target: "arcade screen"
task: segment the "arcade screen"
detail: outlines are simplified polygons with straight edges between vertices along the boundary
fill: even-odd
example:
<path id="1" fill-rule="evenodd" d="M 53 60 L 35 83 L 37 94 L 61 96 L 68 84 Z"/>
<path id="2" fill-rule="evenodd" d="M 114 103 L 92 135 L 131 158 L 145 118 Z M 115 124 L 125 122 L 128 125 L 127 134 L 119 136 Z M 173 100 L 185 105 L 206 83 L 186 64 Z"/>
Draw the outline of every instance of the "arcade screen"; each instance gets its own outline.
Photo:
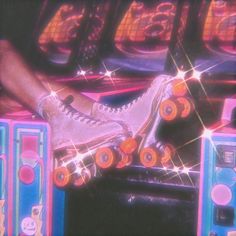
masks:
<path id="1" fill-rule="evenodd" d="M 65 192 L 64 212 L 64 235 L 129 235 L 196 235 L 201 146 L 200 141 L 203 134 L 207 135 L 208 127 L 220 120 L 224 99 L 236 95 L 236 1 L 213 0 L 209 1 L 155 0 L 145 1 L 141 0 L 115 1 L 108 0 L 22 1 L 13 0 L 1 2 L 0 30 L 0 117 L 25 122 L 42 121 L 47 123 L 51 130 L 49 138 L 52 150 L 53 174 L 54 187 Z M 23 235 L 37 235 L 28 233 Z"/>

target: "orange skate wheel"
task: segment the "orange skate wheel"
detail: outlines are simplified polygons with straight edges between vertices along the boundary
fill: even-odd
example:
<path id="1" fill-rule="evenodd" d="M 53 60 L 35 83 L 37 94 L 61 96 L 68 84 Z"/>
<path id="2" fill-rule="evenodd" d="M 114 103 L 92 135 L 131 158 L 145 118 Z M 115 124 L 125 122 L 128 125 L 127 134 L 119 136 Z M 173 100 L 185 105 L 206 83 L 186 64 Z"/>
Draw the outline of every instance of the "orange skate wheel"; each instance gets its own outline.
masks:
<path id="1" fill-rule="evenodd" d="M 178 102 L 182 105 L 183 109 L 181 112 L 180 117 L 182 118 L 186 118 L 190 115 L 193 110 L 193 105 L 190 99 L 183 97 L 179 97 L 178 99 L 177 97 L 177 102 Z"/>
<path id="2" fill-rule="evenodd" d="M 163 153 L 161 158 L 161 162 L 163 166 L 167 166 L 171 164 L 170 162 L 174 156 L 175 155 L 175 151 L 174 147 L 170 144 L 167 144 L 163 145 L 163 151 L 162 151 Z"/>
<path id="3" fill-rule="evenodd" d="M 65 167 L 60 167 L 56 169 L 55 168 L 53 175 L 54 182 L 56 186 L 61 187 L 65 187 L 70 181 L 70 174 L 69 170 Z"/>
<path id="4" fill-rule="evenodd" d="M 84 184 L 89 183 L 87 182 L 91 179 L 91 175 L 89 170 L 87 169 L 86 171 L 82 171 L 81 175 L 75 178 L 74 182 L 73 180 L 73 185 L 77 187 L 83 186 Z"/>
<path id="5" fill-rule="evenodd" d="M 109 168 L 114 165 L 115 161 L 115 155 L 113 151 L 110 148 L 106 147 L 102 147 L 104 148 L 99 148 L 96 153 L 95 156 L 95 161 L 98 166 L 103 169 L 105 169 Z"/>
<path id="6" fill-rule="evenodd" d="M 159 158 L 159 154 L 154 148 L 148 147 L 147 148 L 143 148 L 140 153 L 140 162 L 141 162 L 143 166 L 148 167 L 154 167 L 157 163 Z"/>
<path id="7" fill-rule="evenodd" d="M 116 168 L 119 169 L 123 168 L 130 165 L 132 163 L 133 159 L 132 155 L 123 154 L 120 161 L 117 163 Z"/>
<path id="8" fill-rule="evenodd" d="M 179 115 L 180 111 L 179 112 L 179 108 L 175 101 L 171 100 L 172 99 L 168 99 L 164 101 L 160 104 L 160 110 L 159 110 L 161 118 L 165 120 L 166 121 L 172 121 L 176 119 Z"/>
<path id="9" fill-rule="evenodd" d="M 187 83 L 182 79 L 177 79 L 173 81 L 172 84 L 172 94 L 175 96 L 184 96 L 187 92 L 187 87 L 185 83 Z"/>
<path id="10" fill-rule="evenodd" d="M 85 184 L 85 182 L 84 178 L 80 177 L 77 178 L 77 179 L 73 181 L 73 185 L 77 187 L 79 187 Z"/>
<path id="11" fill-rule="evenodd" d="M 132 139 L 131 137 L 127 139 L 120 144 L 120 149 L 123 153 L 127 154 L 131 154 L 136 150 L 138 146 L 137 142 L 133 137 Z"/>

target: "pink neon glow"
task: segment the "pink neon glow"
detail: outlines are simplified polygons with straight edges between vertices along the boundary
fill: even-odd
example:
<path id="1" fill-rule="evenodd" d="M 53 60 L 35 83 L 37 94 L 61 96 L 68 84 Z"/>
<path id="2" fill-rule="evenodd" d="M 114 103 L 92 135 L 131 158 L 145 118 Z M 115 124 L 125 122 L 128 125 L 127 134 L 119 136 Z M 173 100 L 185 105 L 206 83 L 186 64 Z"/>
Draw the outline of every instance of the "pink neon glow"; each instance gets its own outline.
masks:
<path id="1" fill-rule="evenodd" d="M 37 136 L 28 136 L 24 135 L 22 138 L 22 147 L 21 152 L 22 150 L 21 157 L 21 158 L 32 159 L 32 158 L 37 160 L 38 158 L 39 160 L 38 151 L 38 143 L 39 141 Z"/>
<path id="2" fill-rule="evenodd" d="M 186 74 L 186 72 L 181 70 L 178 70 L 176 77 L 182 79 L 184 79 Z"/>
<path id="3" fill-rule="evenodd" d="M 223 110 L 222 114 L 221 119 L 224 120 L 230 121 L 231 120 L 231 116 L 233 111 L 236 107 L 236 98 L 232 99 L 225 99 Z"/>
<path id="4" fill-rule="evenodd" d="M 203 137 L 210 139 L 211 139 L 211 137 L 213 133 L 213 131 L 209 129 L 204 129 L 202 136 Z"/>
<path id="5" fill-rule="evenodd" d="M 215 203 L 219 205 L 226 205 L 231 201 L 232 197 L 232 193 L 229 187 L 225 185 L 221 184 L 219 184 L 214 186 L 211 192 L 211 197 L 214 202 Z"/>
<path id="6" fill-rule="evenodd" d="M 197 80 L 200 81 L 201 79 L 201 75 L 202 73 L 200 71 L 194 70 L 192 74 L 192 78 Z"/>
<path id="7" fill-rule="evenodd" d="M 230 85 L 228 86 L 232 85 L 235 85 L 236 83 L 236 81 L 234 80 L 205 80 L 204 83 L 209 84 L 219 84 Z"/>
<path id="8" fill-rule="evenodd" d="M 201 162 L 200 169 L 200 179 L 199 190 L 199 194 L 198 215 L 198 219 L 197 232 L 197 236 L 201 236 L 202 218 L 203 196 L 204 178 L 204 166 L 205 160 L 204 158 L 205 140 L 206 139 L 202 138 L 201 143 L 201 155 L 200 164 Z"/>

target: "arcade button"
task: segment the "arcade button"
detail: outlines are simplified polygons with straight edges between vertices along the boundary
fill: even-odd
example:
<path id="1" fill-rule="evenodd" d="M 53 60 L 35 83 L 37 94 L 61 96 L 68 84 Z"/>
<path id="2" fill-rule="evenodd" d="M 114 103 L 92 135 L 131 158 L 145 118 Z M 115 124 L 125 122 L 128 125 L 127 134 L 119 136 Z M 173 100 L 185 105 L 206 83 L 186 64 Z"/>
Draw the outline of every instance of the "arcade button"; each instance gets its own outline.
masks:
<path id="1" fill-rule="evenodd" d="M 227 186 L 223 184 L 216 184 L 212 189 L 211 193 L 211 197 L 214 203 L 218 205 L 225 205 L 229 204 L 232 198 L 232 194 L 231 189 Z"/>
<path id="2" fill-rule="evenodd" d="M 29 184 L 33 183 L 34 179 L 35 179 L 35 175 L 34 170 L 31 166 L 27 165 L 22 165 L 24 166 L 21 166 L 18 172 L 18 176 L 21 182 L 28 185 Z"/>
<path id="3" fill-rule="evenodd" d="M 232 189 L 234 189 L 236 174 L 235 170 L 230 168 L 220 168 L 216 167 L 215 170 L 215 183 L 220 183 L 225 184 Z"/>
<path id="4" fill-rule="evenodd" d="M 234 212 L 234 208 L 229 206 L 215 206 L 214 209 L 214 224 L 224 226 L 233 226 L 234 224 L 234 219 L 235 215 Z"/>
<path id="5" fill-rule="evenodd" d="M 23 233 L 23 235 L 30 236 L 36 235 L 35 234 L 37 231 L 37 224 L 33 218 L 29 217 L 25 217 L 21 222 L 21 229 Z"/>
<path id="6" fill-rule="evenodd" d="M 225 145 L 218 145 L 217 148 L 217 154 L 216 165 L 219 167 L 229 168 L 233 168 L 236 167 L 236 148 L 235 146 Z"/>

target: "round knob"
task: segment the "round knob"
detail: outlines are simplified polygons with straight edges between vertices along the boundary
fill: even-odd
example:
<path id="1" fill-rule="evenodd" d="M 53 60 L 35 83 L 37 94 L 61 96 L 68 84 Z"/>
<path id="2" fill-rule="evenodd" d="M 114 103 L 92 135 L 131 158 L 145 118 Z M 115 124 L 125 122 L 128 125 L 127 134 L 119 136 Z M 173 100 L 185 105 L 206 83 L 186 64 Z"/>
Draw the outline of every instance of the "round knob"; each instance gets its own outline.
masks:
<path id="1" fill-rule="evenodd" d="M 232 198 L 232 194 L 231 189 L 227 186 L 223 184 L 218 184 L 213 187 L 211 193 L 211 197 L 214 203 L 218 205 L 226 205 L 230 202 Z"/>
<path id="2" fill-rule="evenodd" d="M 35 175 L 34 170 L 33 168 L 27 165 L 24 165 L 20 167 L 18 174 L 18 176 L 21 182 L 25 184 L 29 184 L 33 183 L 34 179 L 35 179 Z"/>
<path id="3" fill-rule="evenodd" d="M 24 234 L 24 235 L 31 236 L 35 235 L 35 234 L 37 230 L 37 225 L 34 219 L 30 217 L 25 217 L 21 222 L 21 229 Z"/>

